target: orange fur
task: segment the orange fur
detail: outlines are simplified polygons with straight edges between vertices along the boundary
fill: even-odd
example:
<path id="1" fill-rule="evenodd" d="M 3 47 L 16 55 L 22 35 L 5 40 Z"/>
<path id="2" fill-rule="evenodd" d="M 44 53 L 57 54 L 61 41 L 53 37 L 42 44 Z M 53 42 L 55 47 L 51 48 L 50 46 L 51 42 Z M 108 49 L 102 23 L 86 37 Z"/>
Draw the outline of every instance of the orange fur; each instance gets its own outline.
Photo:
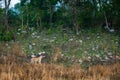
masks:
<path id="1" fill-rule="evenodd" d="M 31 58 L 31 63 L 36 63 L 34 64 L 40 63 L 41 65 L 41 61 L 44 56 L 38 56 L 40 57 L 35 57 Z"/>

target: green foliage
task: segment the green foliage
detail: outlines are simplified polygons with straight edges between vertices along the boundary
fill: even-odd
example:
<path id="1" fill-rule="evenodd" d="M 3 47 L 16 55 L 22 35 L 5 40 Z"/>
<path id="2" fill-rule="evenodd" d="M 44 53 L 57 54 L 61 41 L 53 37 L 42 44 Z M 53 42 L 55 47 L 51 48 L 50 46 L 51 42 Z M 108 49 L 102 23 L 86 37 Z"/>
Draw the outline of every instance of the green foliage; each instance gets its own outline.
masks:
<path id="1" fill-rule="evenodd" d="M 77 24 L 79 28 L 80 27 L 88 27 L 101 26 L 101 24 L 105 22 L 104 14 L 102 13 L 106 12 L 107 18 L 114 21 L 115 25 L 118 26 L 119 18 L 117 17 L 119 13 L 119 5 L 117 0 L 113 1 L 114 0 L 106 1 L 101 1 L 91 0 L 93 1 L 87 0 L 78 0 L 74 1 L 66 0 L 51 0 L 53 1 L 45 0 L 39 0 L 41 1 L 35 0 L 31 0 L 30 2 L 27 0 L 21 0 L 21 4 L 23 5 L 16 5 L 17 10 L 20 12 L 19 16 L 21 21 L 23 21 L 23 25 L 27 25 L 31 27 L 37 27 L 41 32 L 41 30 L 46 28 L 48 29 L 52 27 L 57 28 L 58 26 L 65 25 L 65 27 L 72 27 L 73 30 L 75 26 L 74 24 Z M 49 32 L 51 33 L 50 30 Z M 111 6 L 112 5 L 114 6 Z"/>
<path id="2" fill-rule="evenodd" d="M 0 41 L 4 39 L 3 38 L 4 26 L 0 25 Z"/>
<path id="3" fill-rule="evenodd" d="M 60 34 L 58 33 L 62 33 L 61 28 L 62 27 L 57 27 L 55 28 L 50 28 L 47 30 L 47 34 L 50 35 L 55 33 Z"/>
<path id="4" fill-rule="evenodd" d="M 75 1 L 67 0 L 20 0 L 20 3 L 16 4 L 14 9 L 10 9 L 8 12 L 8 20 L 10 28 L 16 30 L 16 28 L 20 28 L 17 26 L 24 26 L 22 27 L 26 29 L 22 29 L 21 30 L 22 33 L 22 30 L 26 30 L 28 32 L 26 33 L 31 33 L 29 30 L 29 28 L 33 27 L 37 29 L 41 32 L 46 29 L 47 33 L 47 34 L 60 33 L 62 32 L 62 28 L 68 29 L 69 27 L 74 33 L 76 29 L 77 26 L 78 32 L 80 32 L 82 28 L 87 30 L 88 29 L 94 29 L 92 30 L 93 34 L 94 32 L 96 33 L 95 27 L 99 26 L 98 29 L 100 29 L 101 25 L 105 22 L 105 18 L 104 13 L 105 11 L 108 21 L 112 21 L 110 22 L 114 24 L 112 26 L 116 28 L 118 31 L 119 33 L 119 21 L 120 23 L 119 12 L 120 8 L 119 7 L 119 3 L 120 1 L 116 0 L 105 0 L 101 1 L 93 0 L 73 0 Z M 0 25 L 4 25 L 4 16 L 4 9 L 0 8 Z M 8 33 L 0 32 L 1 38 L 3 38 L 2 36 L 4 35 L 8 35 L 10 36 L 12 34 Z M 7 38 L 3 37 L 5 38 L 3 39 L 8 39 L 11 37 L 6 36 Z M 28 26 L 27 27 L 27 28 L 24 27 Z"/>
<path id="5" fill-rule="evenodd" d="M 13 40 L 13 33 L 11 32 L 0 32 L 0 41 L 8 41 Z"/>
<path id="6" fill-rule="evenodd" d="M 5 28 L 4 26 L 0 26 L 0 41 L 9 41 L 14 39 L 13 32 L 11 31 L 7 31 L 6 33 Z"/>
<path id="7" fill-rule="evenodd" d="M 13 39 L 13 35 L 12 32 L 5 32 L 3 36 L 3 40 L 5 41 L 9 41 Z"/>

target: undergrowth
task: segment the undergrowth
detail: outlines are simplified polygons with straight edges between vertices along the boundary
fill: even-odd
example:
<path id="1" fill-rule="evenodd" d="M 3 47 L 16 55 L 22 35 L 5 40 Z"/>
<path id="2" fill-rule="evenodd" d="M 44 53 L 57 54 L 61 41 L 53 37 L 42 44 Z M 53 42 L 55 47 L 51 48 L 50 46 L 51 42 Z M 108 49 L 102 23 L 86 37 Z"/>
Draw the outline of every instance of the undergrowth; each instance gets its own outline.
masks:
<path id="1" fill-rule="evenodd" d="M 119 80 L 120 76 L 119 77 L 120 73 L 119 68 L 120 68 L 120 64 L 113 61 L 111 64 L 108 59 L 108 55 L 114 59 L 114 55 L 118 55 L 116 56 L 120 61 L 119 57 L 120 56 L 119 43 L 119 37 L 111 33 L 102 32 L 98 30 L 94 31 L 90 30 L 85 31 L 87 30 L 82 29 L 79 33 L 79 35 L 75 35 L 74 32 L 70 31 L 58 30 L 47 30 L 43 30 L 42 32 L 32 29 L 33 30 L 29 30 L 29 34 L 26 30 L 19 30 L 19 31 L 16 35 L 16 41 L 2 42 L 0 42 L 0 56 L 1 54 L 0 61 L 0 79 L 3 80 Z M 27 57 L 32 54 L 36 54 L 40 52 L 45 51 L 48 56 L 49 56 L 47 62 L 43 62 L 41 66 L 41 64 L 31 64 L 28 58 Z M 104 60 L 108 60 L 108 64 L 101 64 L 96 60 L 98 59 L 102 61 Z M 92 63 L 88 60 L 96 61 L 93 63 L 96 65 L 90 64 Z"/>

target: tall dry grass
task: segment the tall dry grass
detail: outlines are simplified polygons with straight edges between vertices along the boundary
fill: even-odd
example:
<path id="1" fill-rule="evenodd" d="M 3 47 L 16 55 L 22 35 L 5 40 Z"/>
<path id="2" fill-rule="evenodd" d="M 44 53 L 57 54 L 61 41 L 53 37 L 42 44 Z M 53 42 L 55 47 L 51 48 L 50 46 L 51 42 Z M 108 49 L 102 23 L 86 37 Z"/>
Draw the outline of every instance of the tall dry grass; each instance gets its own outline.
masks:
<path id="1" fill-rule="evenodd" d="M 8 55 L 9 56 L 0 57 L 0 59 L 2 62 L 0 64 L 0 80 L 119 80 L 120 78 L 120 64 L 118 63 L 110 65 L 98 65 L 92 66 L 87 69 L 83 69 L 79 66 L 81 65 L 73 65 L 68 67 L 63 65 L 64 64 L 58 64 L 60 65 L 52 63 L 49 64 L 45 63 L 47 64 L 42 63 L 44 64 L 34 64 L 22 62 L 18 59 L 17 58 L 16 56 Z"/>
<path id="2" fill-rule="evenodd" d="M 57 61 L 60 57 L 60 47 L 56 47 L 55 50 L 54 54 L 52 55 L 51 60 L 52 63 L 56 63 Z"/>
<path id="3" fill-rule="evenodd" d="M 24 56 L 25 58 L 26 54 L 25 55 L 24 51 L 19 43 L 13 43 L 11 47 L 12 47 L 12 53 L 15 55 Z"/>
<path id="4" fill-rule="evenodd" d="M 118 63 L 113 64 L 109 65 L 96 65 L 92 66 L 87 69 L 85 69 L 81 68 L 79 64 L 77 64 L 70 66 L 69 67 L 62 64 L 58 64 L 54 63 L 59 59 L 60 52 L 60 48 L 56 48 L 53 57 L 53 62 L 49 63 L 37 64 L 32 64 L 28 62 L 24 61 L 26 55 L 22 54 L 22 53 L 20 49 L 20 45 L 18 44 L 14 44 L 12 48 L 13 51 L 12 54 L 1 55 L 0 58 L 0 80 L 119 80 L 120 78 L 120 64 Z"/>

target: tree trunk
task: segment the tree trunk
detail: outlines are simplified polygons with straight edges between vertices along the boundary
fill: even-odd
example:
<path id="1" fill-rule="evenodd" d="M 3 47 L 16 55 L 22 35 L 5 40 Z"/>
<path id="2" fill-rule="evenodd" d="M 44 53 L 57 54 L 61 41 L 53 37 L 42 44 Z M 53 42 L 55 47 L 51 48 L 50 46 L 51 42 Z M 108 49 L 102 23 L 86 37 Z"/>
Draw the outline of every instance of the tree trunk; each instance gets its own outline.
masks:
<path id="1" fill-rule="evenodd" d="M 8 16 L 6 12 L 5 15 L 5 31 L 8 32 L 9 30 L 8 18 Z"/>
<path id="2" fill-rule="evenodd" d="M 74 12 L 73 21 L 75 29 L 76 36 L 77 35 L 79 34 L 78 27 L 79 29 L 79 25 L 77 19 L 77 9 L 75 8 L 73 8 L 73 14 Z"/>
<path id="3" fill-rule="evenodd" d="M 53 13 L 53 6 L 51 4 L 50 9 L 50 16 L 49 20 L 50 28 L 52 26 L 51 23 L 52 23 Z"/>
<path id="4" fill-rule="evenodd" d="M 5 21 L 4 19 L 5 25 L 5 30 L 8 31 L 9 31 L 9 27 L 8 20 L 8 13 L 9 7 L 11 0 L 4 0 L 5 8 Z"/>
<path id="5" fill-rule="evenodd" d="M 22 22 L 21 23 L 23 28 L 24 22 L 23 13 L 22 15 Z"/>
<path id="6" fill-rule="evenodd" d="M 42 25 L 41 16 L 40 19 L 40 32 L 42 29 Z"/>
<path id="7" fill-rule="evenodd" d="M 78 28 L 79 26 L 77 22 L 74 23 L 76 35 L 80 34 L 79 33 Z"/>
<path id="8" fill-rule="evenodd" d="M 107 17 L 104 11 L 105 23 L 106 23 L 106 27 L 110 32 L 110 30 Z"/>
<path id="9" fill-rule="evenodd" d="M 26 24 L 28 28 L 29 22 L 28 13 L 27 15 L 27 21 Z"/>
<path id="10" fill-rule="evenodd" d="M 39 19 L 37 17 L 37 22 L 36 23 L 38 29 L 39 27 Z"/>

